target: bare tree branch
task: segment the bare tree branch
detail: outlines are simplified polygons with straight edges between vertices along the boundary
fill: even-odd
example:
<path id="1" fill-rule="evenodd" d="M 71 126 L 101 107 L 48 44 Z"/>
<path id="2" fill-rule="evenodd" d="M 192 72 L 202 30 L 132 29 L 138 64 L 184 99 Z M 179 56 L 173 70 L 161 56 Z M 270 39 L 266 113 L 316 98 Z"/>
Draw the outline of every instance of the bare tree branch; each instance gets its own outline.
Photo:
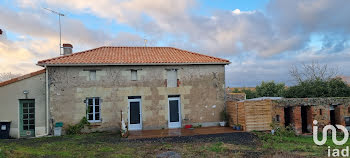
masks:
<path id="1" fill-rule="evenodd" d="M 339 75 L 340 75 L 338 67 L 330 67 L 326 64 L 322 65 L 321 63 L 320 65 L 318 61 L 313 61 L 309 64 L 303 63 L 299 66 L 293 64 L 289 71 L 289 75 L 291 76 L 292 80 L 298 83 L 308 80 L 328 80 L 336 77 Z"/>

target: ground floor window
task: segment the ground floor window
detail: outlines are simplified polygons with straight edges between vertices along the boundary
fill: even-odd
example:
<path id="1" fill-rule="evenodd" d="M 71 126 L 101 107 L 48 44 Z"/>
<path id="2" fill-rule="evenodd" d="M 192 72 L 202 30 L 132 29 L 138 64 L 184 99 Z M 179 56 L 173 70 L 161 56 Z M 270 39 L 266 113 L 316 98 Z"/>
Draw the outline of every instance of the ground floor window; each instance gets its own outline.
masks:
<path id="1" fill-rule="evenodd" d="M 98 97 L 90 97 L 92 98 L 87 98 L 87 120 L 90 122 L 100 122 L 101 120 L 100 114 L 101 112 L 101 99 Z"/>

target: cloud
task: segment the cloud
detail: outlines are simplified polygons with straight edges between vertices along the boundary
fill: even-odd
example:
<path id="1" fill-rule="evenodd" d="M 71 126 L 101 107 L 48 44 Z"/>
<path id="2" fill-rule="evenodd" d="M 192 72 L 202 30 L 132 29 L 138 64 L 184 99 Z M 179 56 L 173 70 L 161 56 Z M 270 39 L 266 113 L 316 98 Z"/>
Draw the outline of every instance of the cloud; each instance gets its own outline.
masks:
<path id="1" fill-rule="evenodd" d="M 293 65 L 297 66 L 305 63 L 307 64 L 316 61 L 323 65 L 327 65 L 328 67 L 339 68 L 340 75 L 350 76 L 350 71 L 346 68 L 350 67 L 350 63 L 348 62 L 350 59 L 350 49 L 349 47 L 337 53 L 330 53 L 331 49 L 321 49 L 309 48 L 298 51 L 292 54 L 288 53 L 283 53 L 278 56 L 267 58 L 259 56 L 255 54 L 247 53 L 236 56 L 231 59 L 232 64 L 226 67 L 226 81 L 228 86 L 233 87 L 247 86 L 248 87 L 254 87 L 259 84 L 263 81 L 270 81 L 283 82 L 288 84 L 286 85 L 291 85 L 296 84 L 289 75 L 289 70 Z"/>
<path id="2" fill-rule="evenodd" d="M 30 61 L 34 59 L 35 59 L 35 55 L 34 55 L 27 49 L 23 48 L 21 44 L 24 44 L 21 42 L 15 42 L 9 41 L 6 39 L 0 39 L 0 68 L 1 72 L 6 72 L 19 73 L 30 72 L 33 70 L 38 69 L 38 67 Z"/>
<path id="3" fill-rule="evenodd" d="M 116 34 L 99 30 L 89 29 L 81 20 L 68 17 L 64 17 L 63 36 L 65 41 L 73 43 L 75 49 L 81 50 L 103 45 L 143 45 L 143 35 L 148 39 L 148 45 L 163 45 L 179 47 L 207 54 L 231 59 L 232 63 L 228 68 L 227 74 L 228 80 L 228 85 L 254 85 L 263 80 L 273 80 L 289 82 L 287 75 L 290 65 L 303 61 L 319 60 L 330 64 L 348 66 L 346 62 L 348 58 L 350 29 L 350 7 L 345 0 L 311 0 L 307 1 L 301 0 L 272 0 L 267 3 L 265 11 L 255 10 L 242 11 L 238 7 L 231 10 L 216 10 L 210 13 L 198 14 L 201 1 L 191 0 L 106 0 L 93 1 L 77 0 L 63 2 L 59 0 L 17 0 L 17 5 L 23 8 L 18 12 L 0 6 L 0 17 L 3 21 L 0 25 L 13 32 L 32 37 L 32 39 L 25 39 L 26 43 L 20 43 L 37 58 L 44 54 L 54 55 L 52 49 L 57 48 L 57 20 L 54 16 L 42 11 L 41 7 L 57 8 L 78 15 L 88 14 L 109 22 L 125 25 L 138 33 L 123 32 Z M 314 48 L 314 42 L 311 36 L 316 36 L 320 39 L 318 48 Z M 49 44 L 41 49 L 37 48 L 40 44 Z M 350 74 L 350 71 L 345 69 L 345 73 Z"/>
<path id="4" fill-rule="evenodd" d="M 176 37 L 177 43 L 190 42 L 186 47 L 196 47 L 195 49 L 205 50 L 206 53 L 213 55 L 231 55 L 243 52 L 253 52 L 263 56 L 269 56 L 286 51 L 293 51 L 303 47 L 305 42 L 308 41 L 308 37 L 297 34 L 286 33 L 280 28 L 274 24 L 270 17 L 259 11 L 241 11 L 238 9 L 231 11 L 221 11 L 219 10 L 208 16 L 193 14 L 190 10 L 198 8 L 198 2 L 193 0 L 180 0 L 176 1 L 156 0 L 141 0 L 119 1 L 112 0 L 92 1 L 87 1 L 79 0 L 63 2 L 58 0 L 35 0 L 35 3 L 63 8 L 79 14 L 86 13 L 103 18 L 125 24 L 148 35 L 148 37 L 156 37 L 166 41 L 169 35 Z M 27 2 L 20 1 L 23 7 Z M 27 6 L 33 6 L 31 3 Z"/>
<path id="5" fill-rule="evenodd" d="M 16 11 L 0 6 L 0 18 L 2 22 L 0 25 L 5 34 L 0 36 L 0 72 L 28 73 L 35 70 L 40 69 L 40 67 L 36 66 L 37 61 L 59 56 L 59 39 L 57 17 L 51 15 L 41 8 L 38 10 L 25 10 Z M 142 46 L 144 42 L 142 38 L 138 35 L 130 33 L 121 32 L 114 35 L 106 33 L 102 30 L 95 30 L 87 28 L 81 21 L 67 17 L 62 20 L 62 30 L 64 30 L 62 37 L 62 43 L 72 43 L 75 51 L 79 51 L 101 46 L 106 45 L 141 45 L 129 41 L 142 41 Z M 7 32 L 12 33 L 10 39 L 7 38 Z M 150 44 L 154 43 L 151 39 Z"/>

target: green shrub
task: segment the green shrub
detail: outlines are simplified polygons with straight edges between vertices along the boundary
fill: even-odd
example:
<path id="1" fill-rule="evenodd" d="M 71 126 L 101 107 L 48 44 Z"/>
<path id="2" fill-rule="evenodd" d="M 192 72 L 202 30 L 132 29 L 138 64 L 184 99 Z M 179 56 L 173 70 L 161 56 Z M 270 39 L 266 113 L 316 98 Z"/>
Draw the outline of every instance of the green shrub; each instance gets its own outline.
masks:
<path id="1" fill-rule="evenodd" d="M 67 132 L 68 135 L 78 134 L 82 132 L 80 131 L 85 127 L 83 126 L 88 125 L 90 124 L 87 119 L 86 117 L 83 117 L 79 123 L 75 125 L 68 125 Z"/>
<path id="2" fill-rule="evenodd" d="M 297 135 L 294 133 L 296 133 L 293 127 L 290 125 L 286 127 L 282 126 L 282 127 L 277 123 L 275 122 L 270 125 L 275 132 L 274 131 L 274 135 L 278 136 L 282 136 L 289 137 Z"/>
<path id="3" fill-rule="evenodd" d="M 220 117 L 221 121 L 227 121 L 228 120 L 228 116 L 225 110 L 222 110 L 220 114 Z"/>

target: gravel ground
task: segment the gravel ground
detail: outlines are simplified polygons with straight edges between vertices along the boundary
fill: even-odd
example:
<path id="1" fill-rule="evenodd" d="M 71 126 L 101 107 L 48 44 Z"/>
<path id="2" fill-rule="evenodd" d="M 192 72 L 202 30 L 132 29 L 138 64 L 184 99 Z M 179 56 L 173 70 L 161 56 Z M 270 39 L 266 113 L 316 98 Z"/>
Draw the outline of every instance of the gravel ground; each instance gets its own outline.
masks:
<path id="1" fill-rule="evenodd" d="M 260 141 L 259 141 L 258 137 L 253 134 L 244 132 L 238 132 L 236 133 L 215 134 L 206 135 L 186 136 L 170 137 L 158 138 L 154 138 L 134 139 L 122 139 L 122 141 L 135 142 L 168 142 L 173 143 L 171 142 L 178 143 L 201 142 L 221 142 L 239 145 L 255 146 L 260 145 Z"/>

